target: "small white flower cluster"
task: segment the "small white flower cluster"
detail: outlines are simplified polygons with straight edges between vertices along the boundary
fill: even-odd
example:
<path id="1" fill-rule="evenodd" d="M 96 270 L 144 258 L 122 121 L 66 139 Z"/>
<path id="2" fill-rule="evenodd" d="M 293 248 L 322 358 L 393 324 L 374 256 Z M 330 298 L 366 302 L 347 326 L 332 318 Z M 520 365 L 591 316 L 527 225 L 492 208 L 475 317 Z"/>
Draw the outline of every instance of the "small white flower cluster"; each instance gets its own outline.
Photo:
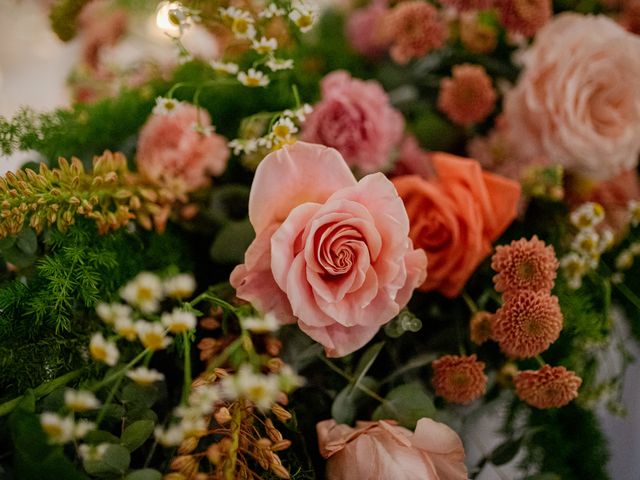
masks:
<path id="1" fill-rule="evenodd" d="M 613 232 L 609 229 L 596 230 L 597 226 L 601 224 L 605 217 L 604 209 L 600 204 L 592 202 L 586 202 L 570 213 L 570 221 L 578 230 L 571 243 L 572 251 L 561 258 L 560 265 L 571 289 L 577 289 L 581 287 L 583 278 L 588 272 L 597 268 L 601 255 L 613 246 L 614 238 Z"/>
<path id="2" fill-rule="evenodd" d="M 616 283 L 620 283 L 625 280 L 623 271 L 631 269 L 634 264 L 636 256 L 640 256 L 640 242 L 633 242 L 626 248 L 620 251 L 615 261 L 615 267 L 617 271 L 613 275 L 612 280 Z"/>
<path id="3" fill-rule="evenodd" d="M 153 115 L 172 115 L 176 109 L 182 102 L 179 101 L 172 98 L 160 97 L 156 97 L 156 103 L 152 111 Z"/>
<path id="4" fill-rule="evenodd" d="M 305 121 L 307 115 L 311 113 L 312 107 L 308 104 L 304 104 L 300 108 L 293 110 L 286 110 L 276 116 L 276 120 L 272 124 L 267 134 L 261 137 L 245 139 L 235 139 L 229 142 L 228 146 L 232 149 L 235 155 L 256 153 L 260 148 L 271 150 L 279 148 L 284 145 L 295 142 L 294 134 L 299 131 L 296 121 L 299 124 Z"/>
<path id="5" fill-rule="evenodd" d="M 43 412 L 40 416 L 40 423 L 50 442 L 57 444 L 64 444 L 74 440 L 77 440 L 82 438 L 96 427 L 94 423 L 84 419 L 76 420 L 70 415 L 66 416 L 62 416 L 56 413 L 50 412 Z"/>
<path id="6" fill-rule="evenodd" d="M 187 29 L 193 25 L 201 22 L 200 11 L 186 7 L 179 2 L 164 2 L 161 6 L 161 10 L 166 10 L 166 19 L 171 26 L 178 29 L 179 36 L 182 36 Z"/>
<path id="7" fill-rule="evenodd" d="M 631 226 L 636 227 L 640 224 L 640 201 L 636 200 L 631 200 L 628 204 L 628 210 L 630 218 L 630 222 Z"/>
<path id="8" fill-rule="evenodd" d="M 256 334 L 263 334 L 277 331 L 281 327 L 275 315 L 269 313 L 263 316 L 253 316 L 240 318 L 240 323 L 242 328 Z"/>
<path id="9" fill-rule="evenodd" d="M 153 351 L 164 349 L 173 342 L 167 333 L 180 334 L 193 330 L 196 325 L 196 318 L 193 313 L 177 307 L 170 312 L 163 312 L 159 322 L 146 320 L 138 315 L 134 318 L 134 308 L 138 309 L 141 315 L 155 313 L 159 310 L 161 302 L 166 298 L 181 300 L 190 297 L 196 289 L 195 279 L 190 274 L 179 274 L 163 280 L 155 274 L 148 272 L 142 272 L 124 286 L 120 291 L 120 295 L 128 304 L 114 303 L 109 304 L 101 303 L 96 308 L 96 312 L 101 319 L 114 330 L 117 336 L 132 342 L 138 339 L 144 348 Z M 93 359 L 111 366 L 118 362 L 119 352 L 115 340 L 108 340 L 99 332 L 93 334 L 89 346 L 89 351 Z M 128 376 L 138 383 L 148 384 L 162 379 L 161 374 L 155 371 L 139 369 L 128 373 Z"/>
<path id="10" fill-rule="evenodd" d="M 223 424 L 230 420 L 228 409 L 220 404 L 224 402 L 242 398 L 251 402 L 264 412 L 270 409 L 276 402 L 282 392 L 287 393 L 304 384 L 304 379 L 298 375 L 287 365 L 283 366 L 278 374 L 264 374 L 255 372 L 252 366 L 244 363 L 235 374 L 224 376 L 220 383 L 198 386 L 192 391 L 187 404 L 176 408 L 173 413 L 179 421 L 165 428 L 160 426 L 155 429 L 155 436 L 159 443 L 166 447 L 173 447 L 178 445 L 185 439 L 191 437 L 199 437 L 205 434 L 208 429 L 211 413 L 219 424 Z"/>

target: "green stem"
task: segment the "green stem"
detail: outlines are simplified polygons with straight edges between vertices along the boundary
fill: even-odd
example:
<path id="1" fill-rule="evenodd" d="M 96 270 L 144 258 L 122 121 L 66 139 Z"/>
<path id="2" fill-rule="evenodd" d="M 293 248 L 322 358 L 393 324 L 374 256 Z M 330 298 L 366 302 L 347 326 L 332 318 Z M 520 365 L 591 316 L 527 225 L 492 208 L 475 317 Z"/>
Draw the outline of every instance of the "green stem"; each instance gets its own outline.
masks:
<path id="1" fill-rule="evenodd" d="M 477 305 L 471 297 L 465 292 L 463 292 L 462 297 L 469 309 L 472 313 L 476 313 L 480 310 L 479 309 Z"/>
<path id="2" fill-rule="evenodd" d="M 546 363 L 539 354 L 535 358 L 538 363 L 539 363 L 540 367 L 544 367 L 546 364 Z"/>
<path id="3" fill-rule="evenodd" d="M 228 452 L 228 459 L 225 464 L 224 471 L 225 480 L 233 480 L 237 478 L 235 470 L 236 468 L 237 453 L 239 446 L 240 430 L 242 422 L 242 404 L 236 403 L 233 413 L 230 426 L 231 428 L 231 432 L 232 442 Z"/>
<path id="4" fill-rule="evenodd" d="M 107 385 L 116 379 L 120 377 L 145 356 L 151 350 L 145 349 L 126 365 L 117 371 L 113 373 L 100 382 L 91 387 L 90 390 L 94 392 Z"/>
<path id="5" fill-rule="evenodd" d="M 50 381 L 40 385 L 33 390 L 34 396 L 38 399 L 65 385 L 79 376 L 82 371 L 80 369 L 68 373 Z M 22 395 L 13 399 L 0 404 L 0 417 L 11 413 L 22 400 L 25 396 Z"/>
<path id="6" fill-rule="evenodd" d="M 184 381 L 182 395 L 182 403 L 187 404 L 190 393 L 192 380 L 191 359 L 191 345 L 189 337 L 189 332 L 184 332 L 183 334 L 184 374 Z"/>
<path id="7" fill-rule="evenodd" d="M 242 337 L 239 337 L 226 347 L 213 361 L 208 364 L 207 370 L 210 371 L 223 365 L 229 358 L 242 344 Z"/>
<path id="8" fill-rule="evenodd" d="M 355 383 L 354 379 L 349 375 L 321 354 L 317 355 L 327 366 L 347 380 L 351 383 Z M 367 387 L 360 383 L 354 385 L 363 392 L 379 402 L 391 407 L 385 399 L 378 394 Z"/>
<path id="9" fill-rule="evenodd" d="M 106 414 L 108 407 L 112 401 L 121 383 L 125 376 L 120 376 L 114 385 L 111 389 L 108 396 L 100 410 L 98 416 L 96 420 L 96 424 L 98 427 Z"/>

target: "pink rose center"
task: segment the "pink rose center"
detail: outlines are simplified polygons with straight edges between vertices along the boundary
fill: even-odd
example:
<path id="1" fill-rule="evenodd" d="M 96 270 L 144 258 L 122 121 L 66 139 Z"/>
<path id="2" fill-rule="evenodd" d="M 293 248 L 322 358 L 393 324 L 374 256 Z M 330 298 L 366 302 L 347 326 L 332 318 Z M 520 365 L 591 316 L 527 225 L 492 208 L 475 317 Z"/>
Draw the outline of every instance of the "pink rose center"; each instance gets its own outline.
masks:
<path id="1" fill-rule="evenodd" d="M 369 256 L 365 240 L 360 232 L 352 226 L 337 224 L 328 225 L 316 232 L 315 239 L 318 263 L 323 269 L 325 273 L 331 276 L 339 276 L 350 272 L 360 256 L 363 255 Z"/>

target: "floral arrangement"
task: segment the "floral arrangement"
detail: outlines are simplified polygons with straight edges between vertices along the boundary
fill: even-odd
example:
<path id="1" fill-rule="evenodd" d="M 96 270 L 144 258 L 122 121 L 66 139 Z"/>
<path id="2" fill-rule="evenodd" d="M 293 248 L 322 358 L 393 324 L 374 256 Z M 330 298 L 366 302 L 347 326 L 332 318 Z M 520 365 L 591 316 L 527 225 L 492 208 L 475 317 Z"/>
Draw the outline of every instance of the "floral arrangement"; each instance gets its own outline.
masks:
<path id="1" fill-rule="evenodd" d="M 0 178 L 0 472 L 16 479 L 399 479 L 458 480 L 493 477 L 508 463 L 517 479 L 607 479 L 608 446 L 594 410 L 601 405 L 620 416 L 624 371 L 633 359 L 619 331 L 626 326 L 636 342 L 640 337 L 640 276 L 635 275 L 640 248 L 640 186 L 637 175 L 640 146 L 640 14 L 637 1 L 405 0 L 342 1 L 323 6 L 309 0 L 144 2 L 57 0 L 51 4 L 51 27 L 63 41 L 76 37 L 82 53 L 69 79 L 74 105 L 45 114 L 23 109 L 11 119 L 0 118 L 0 147 L 4 154 L 27 151 L 32 161 Z M 136 44 L 150 18 L 170 56 L 121 61 L 127 41 Z M 484 414 L 496 417 L 499 443 L 473 460 L 468 454 L 473 421 Z M 603 375 L 602 359 L 611 350 L 620 354 L 619 368 Z"/>

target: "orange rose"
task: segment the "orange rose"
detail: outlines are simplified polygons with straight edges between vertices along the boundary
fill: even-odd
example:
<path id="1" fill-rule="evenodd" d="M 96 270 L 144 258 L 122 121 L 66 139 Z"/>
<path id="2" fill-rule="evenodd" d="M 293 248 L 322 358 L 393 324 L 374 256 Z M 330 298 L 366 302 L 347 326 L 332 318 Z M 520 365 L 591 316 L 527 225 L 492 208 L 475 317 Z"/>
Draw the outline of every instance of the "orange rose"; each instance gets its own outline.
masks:
<path id="1" fill-rule="evenodd" d="M 415 175 L 396 177 L 393 182 L 406 207 L 410 222 L 410 236 L 415 246 L 426 251 L 428 260 L 427 279 L 419 288 L 424 291 L 435 290 L 450 298 L 457 296 L 479 264 L 491 251 L 492 243 L 510 224 L 516 216 L 516 209 L 520 194 L 520 185 L 516 182 L 494 174 L 483 172 L 478 162 L 444 153 L 433 153 L 432 160 L 437 175 L 435 179 L 427 180 Z"/>

